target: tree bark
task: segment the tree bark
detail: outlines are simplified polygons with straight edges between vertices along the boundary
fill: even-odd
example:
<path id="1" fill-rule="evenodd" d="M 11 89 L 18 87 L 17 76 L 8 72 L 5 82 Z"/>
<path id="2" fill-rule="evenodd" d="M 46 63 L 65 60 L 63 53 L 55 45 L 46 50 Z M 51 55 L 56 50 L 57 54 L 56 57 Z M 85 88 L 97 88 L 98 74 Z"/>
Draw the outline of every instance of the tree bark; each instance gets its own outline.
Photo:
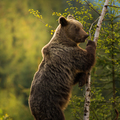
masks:
<path id="1" fill-rule="evenodd" d="M 89 120 L 90 110 L 90 102 L 91 94 L 90 93 L 91 89 L 90 85 L 91 79 L 90 73 L 89 75 L 88 80 L 85 86 L 85 96 L 84 111 L 84 115 L 83 120 Z M 94 40 L 93 40 L 95 43 L 97 47 L 97 41 L 99 36 L 100 30 L 104 16 L 106 12 L 109 0 L 106 0 L 103 7 L 100 17 L 98 21 L 97 26 L 94 37 Z"/>

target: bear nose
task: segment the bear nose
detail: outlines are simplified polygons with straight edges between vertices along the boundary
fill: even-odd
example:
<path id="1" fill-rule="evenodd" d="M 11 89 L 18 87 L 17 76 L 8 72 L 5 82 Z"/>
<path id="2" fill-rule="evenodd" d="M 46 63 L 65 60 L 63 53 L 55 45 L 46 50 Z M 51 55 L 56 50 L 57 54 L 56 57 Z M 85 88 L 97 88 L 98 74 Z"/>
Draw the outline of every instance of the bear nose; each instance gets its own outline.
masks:
<path id="1" fill-rule="evenodd" d="M 89 35 L 88 34 L 84 36 L 85 40 Z"/>

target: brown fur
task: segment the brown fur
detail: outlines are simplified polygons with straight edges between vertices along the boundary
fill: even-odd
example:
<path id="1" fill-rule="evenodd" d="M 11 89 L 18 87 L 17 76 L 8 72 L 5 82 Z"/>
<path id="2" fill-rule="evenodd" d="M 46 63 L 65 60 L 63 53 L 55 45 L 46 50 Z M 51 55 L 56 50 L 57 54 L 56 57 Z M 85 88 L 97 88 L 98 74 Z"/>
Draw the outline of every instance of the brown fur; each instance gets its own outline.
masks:
<path id="1" fill-rule="evenodd" d="M 36 120 L 65 120 L 65 118 L 63 112 L 69 101 L 71 92 L 73 85 L 79 82 L 79 81 L 84 85 L 87 74 L 91 68 L 94 64 L 95 60 L 95 49 L 96 47 L 94 42 L 93 41 L 89 41 L 87 45 L 86 50 L 83 49 L 78 46 L 78 43 L 83 42 L 84 42 L 88 35 L 82 28 L 82 24 L 73 18 L 73 16 L 68 16 L 66 20 L 63 16 L 59 18 L 59 23 L 60 23 L 55 32 L 54 35 L 50 41 L 42 50 L 43 55 L 43 59 L 39 67 L 37 72 L 35 73 L 34 78 L 31 85 L 31 89 L 29 99 L 29 105 L 32 113 L 35 119 Z"/>

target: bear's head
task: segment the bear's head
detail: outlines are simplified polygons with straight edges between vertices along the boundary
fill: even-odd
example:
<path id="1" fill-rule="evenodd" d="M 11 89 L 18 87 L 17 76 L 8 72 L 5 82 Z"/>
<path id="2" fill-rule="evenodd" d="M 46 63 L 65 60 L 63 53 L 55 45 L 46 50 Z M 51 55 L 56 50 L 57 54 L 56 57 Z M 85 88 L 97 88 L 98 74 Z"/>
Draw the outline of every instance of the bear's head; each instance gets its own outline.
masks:
<path id="1" fill-rule="evenodd" d="M 68 38 L 72 39 L 74 42 L 78 43 L 85 42 L 85 40 L 89 35 L 83 30 L 83 26 L 82 25 L 79 21 L 75 20 L 73 16 L 72 15 L 68 15 L 67 20 L 65 17 L 61 16 L 59 19 L 59 24 L 61 25 L 61 29 L 63 29 Z"/>

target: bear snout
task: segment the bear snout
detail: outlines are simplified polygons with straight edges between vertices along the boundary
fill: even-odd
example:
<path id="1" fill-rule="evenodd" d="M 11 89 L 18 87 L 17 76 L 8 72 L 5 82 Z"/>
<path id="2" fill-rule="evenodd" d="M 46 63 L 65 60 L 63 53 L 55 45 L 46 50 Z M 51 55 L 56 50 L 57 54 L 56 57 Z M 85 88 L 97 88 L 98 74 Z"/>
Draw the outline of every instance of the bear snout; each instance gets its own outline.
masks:
<path id="1" fill-rule="evenodd" d="M 85 42 L 85 39 L 90 35 L 86 34 L 81 40 L 81 42 Z"/>
<path id="2" fill-rule="evenodd" d="M 88 34 L 84 36 L 84 39 L 86 39 L 89 35 Z"/>

